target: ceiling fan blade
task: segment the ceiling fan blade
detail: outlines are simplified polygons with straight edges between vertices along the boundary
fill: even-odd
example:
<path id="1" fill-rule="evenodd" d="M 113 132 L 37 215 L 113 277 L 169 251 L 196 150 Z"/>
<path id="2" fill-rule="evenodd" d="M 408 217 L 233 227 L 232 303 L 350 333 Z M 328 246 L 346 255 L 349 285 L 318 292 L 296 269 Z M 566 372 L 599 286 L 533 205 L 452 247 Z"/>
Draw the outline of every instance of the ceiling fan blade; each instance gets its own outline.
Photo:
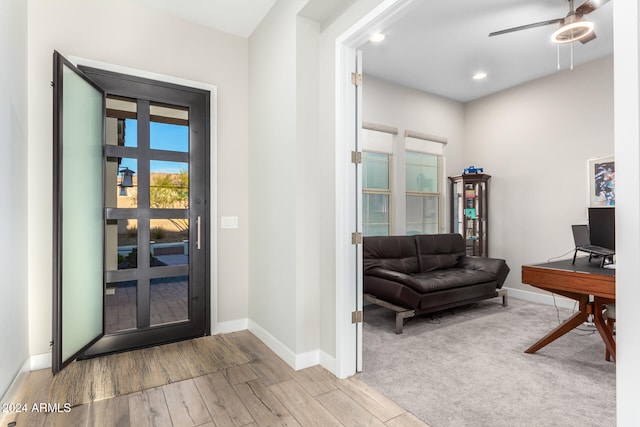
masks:
<path id="1" fill-rule="evenodd" d="M 575 12 L 578 15 L 585 15 L 590 13 L 597 9 L 599 7 L 607 3 L 610 0 L 587 0 L 587 1 L 577 8 Z"/>
<path id="2" fill-rule="evenodd" d="M 591 41 L 597 37 L 594 31 L 591 34 L 586 37 L 584 37 L 578 40 L 583 44 L 585 44 Z"/>
<path id="3" fill-rule="evenodd" d="M 543 26 L 549 25 L 562 22 L 564 18 L 555 19 L 536 23 L 511 28 L 490 33 L 489 37 L 503 34 L 523 30 Z"/>

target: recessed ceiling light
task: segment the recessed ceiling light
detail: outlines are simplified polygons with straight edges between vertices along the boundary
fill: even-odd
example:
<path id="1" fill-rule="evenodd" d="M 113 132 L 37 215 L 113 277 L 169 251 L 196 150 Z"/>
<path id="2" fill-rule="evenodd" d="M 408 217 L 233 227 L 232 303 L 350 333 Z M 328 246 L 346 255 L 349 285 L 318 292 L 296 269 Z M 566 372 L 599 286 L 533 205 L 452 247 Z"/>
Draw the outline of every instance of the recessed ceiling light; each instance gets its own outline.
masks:
<path id="1" fill-rule="evenodd" d="M 487 77 L 487 74 L 484 72 L 478 72 L 474 74 L 473 77 L 474 80 L 481 80 Z"/>
<path id="2" fill-rule="evenodd" d="M 382 33 L 378 33 L 380 32 L 376 33 L 375 33 L 370 36 L 369 39 L 372 42 L 380 42 L 384 40 L 385 39 L 385 35 Z"/>

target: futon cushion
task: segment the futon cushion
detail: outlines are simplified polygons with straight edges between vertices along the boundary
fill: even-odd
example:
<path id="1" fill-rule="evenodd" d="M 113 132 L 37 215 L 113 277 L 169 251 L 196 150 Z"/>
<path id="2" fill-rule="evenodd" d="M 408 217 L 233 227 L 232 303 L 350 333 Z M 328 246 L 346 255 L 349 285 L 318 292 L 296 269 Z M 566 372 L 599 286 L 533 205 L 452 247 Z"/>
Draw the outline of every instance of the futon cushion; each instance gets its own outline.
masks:
<path id="1" fill-rule="evenodd" d="M 420 272 L 427 272 L 442 269 L 447 269 L 456 265 L 461 257 L 465 255 L 466 250 L 464 241 L 461 234 L 450 234 L 420 235 L 415 236 L 419 259 Z"/>
<path id="2" fill-rule="evenodd" d="M 417 273 L 420 271 L 416 248 L 416 242 L 413 236 L 369 236 L 363 238 L 363 267 L 365 272 L 376 267 L 408 274 L 413 273 Z"/>
<path id="3" fill-rule="evenodd" d="M 416 274 L 412 276 L 410 281 L 403 282 L 419 293 L 427 293 L 441 290 L 467 286 L 472 285 L 489 282 L 495 282 L 497 277 L 495 273 L 479 270 L 473 270 L 462 268 L 450 268 L 446 270 L 437 270 Z"/>

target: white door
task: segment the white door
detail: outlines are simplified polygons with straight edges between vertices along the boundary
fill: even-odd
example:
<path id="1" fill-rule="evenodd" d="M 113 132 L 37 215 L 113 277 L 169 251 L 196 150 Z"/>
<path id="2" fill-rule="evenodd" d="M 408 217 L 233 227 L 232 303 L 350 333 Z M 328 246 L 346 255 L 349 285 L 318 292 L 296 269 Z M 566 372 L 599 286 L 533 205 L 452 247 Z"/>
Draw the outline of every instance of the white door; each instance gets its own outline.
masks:
<path id="1" fill-rule="evenodd" d="M 360 154 L 361 160 L 362 146 L 362 56 L 362 51 L 356 51 L 355 58 L 355 71 L 357 78 L 354 85 L 355 97 L 355 121 L 354 125 L 355 133 L 354 141 L 355 141 L 354 151 Z M 356 313 L 362 313 L 363 307 L 363 257 L 362 244 L 355 244 L 355 250 L 356 286 L 355 293 L 356 305 L 355 309 Z M 355 175 L 355 224 L 356 230 L 361 236 L 363 231 L 362 224 L 362 161 L 355 163 L 356 172 Z M 362 315 L 360 314 L 356 327 L 356 372 L 362 372 L 362 338 L 363 330 Z"/>

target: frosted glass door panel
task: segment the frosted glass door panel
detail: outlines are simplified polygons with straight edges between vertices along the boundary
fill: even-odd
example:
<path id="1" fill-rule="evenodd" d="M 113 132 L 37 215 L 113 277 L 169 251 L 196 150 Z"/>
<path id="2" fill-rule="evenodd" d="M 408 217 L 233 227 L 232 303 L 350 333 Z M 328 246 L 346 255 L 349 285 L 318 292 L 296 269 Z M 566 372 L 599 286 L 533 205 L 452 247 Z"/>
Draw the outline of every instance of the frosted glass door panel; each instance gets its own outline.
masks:
<path id="1" fill-rule="evenodd" d="M 103 264 L 104 233 L 103 200 L 103 161 L 102 156 L 104 103 L 102 91 L 95 87 L 63 61 L 58 68 L 56 86 L 59 91 L 56 96 L 58 116 L 57 121 L 57 209 L 57 242 L 59 258 L 57 277 L 59 282 L 57 290 L 59 335 L 56 339 L 60 353 L 54 364 L 54 372 L 81 351 L 88 345 L 103 334 L 103 303 L 104 287 Z"/>

